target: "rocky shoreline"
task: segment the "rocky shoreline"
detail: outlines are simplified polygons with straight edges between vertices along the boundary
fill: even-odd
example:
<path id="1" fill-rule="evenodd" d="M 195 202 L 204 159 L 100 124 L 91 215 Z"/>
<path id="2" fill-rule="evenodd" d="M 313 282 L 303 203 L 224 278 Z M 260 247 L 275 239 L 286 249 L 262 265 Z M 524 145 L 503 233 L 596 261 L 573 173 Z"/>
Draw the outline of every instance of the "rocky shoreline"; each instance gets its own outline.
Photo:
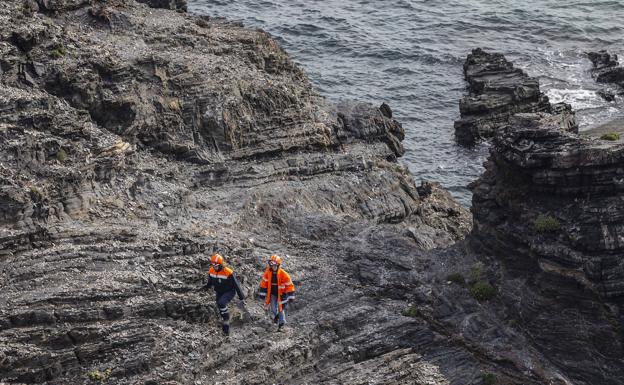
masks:
<path id="1" fill-rule="evenodd" d="M 460 119 L 454 123 L 456 141 L 463 145 L 471 145 L 479 140 L 493 137 L 499 129 L 509 124 L 510 118 L 517 113 L 545 113 L 557 116 L 560 121 L 561 128 L 573 132 L 579 132 L 574 113 L 570 105 L 565 103 L 551 104 L 547 96 L 539 90 L 539 80 L 529 76 L 522 70 L 517 68 L 500 53 L 489 53 L 477 48 L 469 54 L 464 64 L 464 75 L 468 85 L 468 94 L 460 100 Z"/>
<path id="2" fill-rule="evenodd" d="M 558 114 L 511 114 L 524 111 L 519 105 L 504 108 L 508 125 L 492 132 L 494 140 L 486 173 L 474 184 L 473 217 L 436 183 L 417 184 L 397 159 L 402 155 L 403 128 L 385 103 L 380 107 L 354 102 L 331 105 L 313 89 L 305 75 L 267 33 L 223 21 L 184 13 L 185 1 L 134 1 L 31 0 L 11 3 L 0 9 L 0 257 L 0 383 L 227 384 L 386 384 L 619 384 L 624 382 L 622 292 L 621 144 L 580 137 L 561 126 Z M 234 310 L 233 336 L 222 339 L 212 296 L 198 291 L 213 251 L 226 255 L 249 295 L 250 318 Z M 277 334 L 252 298 L 268 254 L 281 254 L 298 290 L 287 331 Z M 560 227 L 552 225 L 543 233 L 536 226 L 539 214 L 556 218 Z"/>

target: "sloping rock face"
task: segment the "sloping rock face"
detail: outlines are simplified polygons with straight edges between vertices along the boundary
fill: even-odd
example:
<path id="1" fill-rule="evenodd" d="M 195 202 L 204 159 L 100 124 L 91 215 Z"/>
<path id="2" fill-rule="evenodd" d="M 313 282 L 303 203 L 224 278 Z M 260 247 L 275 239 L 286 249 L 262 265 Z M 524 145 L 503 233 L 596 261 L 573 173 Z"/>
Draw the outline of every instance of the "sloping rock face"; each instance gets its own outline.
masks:
<path id="1" fill-rule="evenodd" d="M 540 92 L 538 79 L 530 77 L 522 70 L 517 68 L 500 53 L 488 53 L 477 47 L 469 54 L 464 64 L 464 75 L 468 85 L 468 94 L 461 99 L 459 104 L 461 118 L 454 123 L 456 140 L 461 144 L 470 145 L 481 139 L 491 138 L 501 128 L 507 125 L 511 116 L 516 113 L 531 112 L 541 112 L 559 115 L 562 128 L 576 133 L 578 129 L 575 117 L 570 105 L 563 103 L 551 105 L 546 95 Z"/>
<path id="2" fill-rule="evenodd" d="M 474 243 L 503 260 L 506 275 L 535 288 L 533 294 L 524 294 L 520 300 L 516 291 L 523 289 L 509 287 L 501 291 L 510 312 L 518 315 L 533 331 L 535 341 L 542 351 L 548 350 L 550 359 L 582 383 L 592 383 L 591 374 L 604 377 L 598 383 L 613 384 L 624 382 L 623 340 L 624 318 L 622 307 L 624 296 L 624 207 L 624 146 L 619 142 L 600 141 L 583 137 L 561 130 L 558 121 L 546 114 L 517 114 L 506 128 L 495 136 L 485 173 L 473 186 L 473 204 L 474 226 L 471 236 Z M 587 357 L 599 353 L 604 360 L 601 364 L 587 363 Z M 567 343 L 559 343 L 563 335 L 572 336 Z"/>
<path id="3" fill-rule="evenodd" d="M 510 273 L 496 257 L 474 253 L 462 239 L 472 229 L 469 214 L 435 183 L 416 184 L 397 159 L 402 153 L 403 130 L 388 108 L 355 103 L 330 105 L 311 88 L 306 76 L 266 33 L 131 1 L 66 1 L 6 2 L 0 12 L 0 382 L 38 384 L 269 384 L 476 384 L 494 381 L 503 384 L 621 384 L 620 340 L 613 332 L 618 320 L 597 302 L 591 290 L 583 296 L 563 278 L 546 280 Z M 289 309 L 289 328 L 280 334 L 252 297 L 269 254 L 280 254 L 297 287 L 297 300 Z M 233 336 L 223 339 L 212 293 L 198 292 L 213 252 L 225 254 L 247 293 L 248 314 L 231 304 Z M 451 272 L 467 277 L 467 284 L 489 281 L 500 291 L 491 301 L 477 301 L 465 285 L 449 282 Z M 571 294 L 562 298 L 562 286 Z"/>
<path id="4" fill-rule="evenodd" d="M 431 272 L 429 250 L 460 240 L 472 226 L 467 212 L 434 183 L 417 187 L 405 168 L 395 161 L 402 153 L 403 129 L 388 109 L 352 103 L 330 106 L 314 92 L 305 75 L 266 33 L 126 1 L 7 2 L 0 10 L 0 208 L 0 381 L 12 383 L 101 383 L 135 384 L 256 383 L 396 383 L 477 381 L 485 367 L 478 355 L 459 343 L 438 344 L 440 337 L 431 323 L 400 314 L 415 286 Z M 300 305 L 291 312 L 293 328 L 279 335 L 252 298 L 268 254 L 280 253 L 297 286 Z M 209 255 L 217 250 L 227 256 L 248 294 L 249 318 L 233 308 L 233 337 L 222 339 L 212 294 L 197 292 L 208 267 Z"/>

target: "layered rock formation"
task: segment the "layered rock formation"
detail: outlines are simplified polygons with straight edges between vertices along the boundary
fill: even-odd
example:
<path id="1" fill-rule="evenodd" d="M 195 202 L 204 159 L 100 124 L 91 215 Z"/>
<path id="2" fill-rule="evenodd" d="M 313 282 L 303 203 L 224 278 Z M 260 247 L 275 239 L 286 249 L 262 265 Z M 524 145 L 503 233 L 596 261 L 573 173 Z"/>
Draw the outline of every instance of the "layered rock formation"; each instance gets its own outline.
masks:
<path id="1" fill-rule="evenodd" d="M 592 75 L 597 82 L 609 85 L 614 85 L 620 89 L 615 90 L 609 89 L 603 89 L 598 92 L 601 97 L 608 101 L 614 101 L 616 94 L 624 94 L 624 67 L 619 67 L 618 58 L 616 54 L 610 54 L 604 50 L 596 52 L 589 52 L 588 56 L 592 63 L 593 64 Z"/>
<path id="2" fill-rule="evenodd" d="M 592 73 L 597 82 L 602 83 L 613 83 L 619 85 L 620 87 L 624 87 L 624 68 L 619 66 L 617 54 L 610 54 L 604 50 L 596 52 L 589 52 L 588 56 L 593 65 L 593 69 Z"/>
<path id="3" fill-rule="evenodd" d="M 559 116 L 562 128 L 574 132 L 578 131 L 576 120 L 570 105 L 564 103 L 550 104 L 547 96 L 540 92 L 538 79 L 529 76 L 522 70 L 517 68 L 500 53 L 489 53 L 477 48 L 469 54 L 464 64 L 464 75 L 468 85 L 468 94 L 461 99 L 459 104 L 461 118 L 454 123 L 456 140 L 461 144 L 470 145 L 481 139 L 490 138 L 501 128 L 507 125 L 511 116 L 516 113 L 529 112 L 543 112 Z"/>
<path id="4" fill-rule="evenodd" d="M 452 243 L 471 228 L 467 213 L 434 184 L 422 185 L 421 194 L 404 167 L 395 162 L 402 153 L 403 128 L 392 118 L 390 109 L 352 103 L 330 106 L 314 92 L 305 75 L 265 32 L 149 7 L 131 1 L 10 3 L 0 10 L 1 87 L 0 92 L 0 189 L 2 258 L 0 324 L 0 380 L 12 383 L 172 383 L 367 382 L 370 376 L 353 368 L 354 362 L 377 372 L 379 382 L 465 378 L 479 379 L 481 364 L 468 350 L 456 346 L 455 363 L 464 362 L 468 370 L 447 373 L 435 364 L 450 348 L 437 346 L 431 326 L 400 314 L 414 279 L 411 268 L 424 263 L 408 256 L 407 249 L 424 250 Z M 229 342 L 221 337 L 211 294 L 195 292 L 205 275 L 209 255 L 216 250 L 226 255 L 248 291 L 252 319 L 235 316 L 234 333 Z M 278 335 L 251 298 L 268 254 L 290 254 L 285 263 L 299 289 L 300 309 L 291 312 L 294 328 Z M 401 289 L 377 291 L 379 279 Z M 390 371 L 386 364 L 390 358 L 396 360 Z"/>
<path id="5" fill-rule="evenodd" d="M 529 324 L 542 351 L 550 351 L 552 360 L 585 383 L 591 383 L 592 374 L 601 376 L 599 383 L 614 384 L 623 381 L 624 354 L 622 334 L 624 318 L 621 308 L 624 291 L 623 227 L 624 149 L 623 144 L 584 138 L 561 130 L 557 121 L 553 121 L 551 116 L 540 114 L 518 114 L 512 119 L 508 128 L 496 135 L 484 175 L 473 185 L 473 202 L 474 226 L 472 238 L 480 247 L 500 257 L 504 262 L 507 276 L 539 289 L 531 295 L 514 293 L 518 288 L 508 287 L 508 309 Z M 585 362 L 588 354 L 602 354 L 608 365 Z M 562 335 L 575 335 L 567 349 L 560 349 Z M 562 318 L 557 312 L 570 314 Z M 583 374 L 576 369 L 583 365 Z"/>
<path id="6" fill-rule="evenodd" d="M 523 269 L 512 270 L 496 256 L 474 253 L 462 239 L 471 229 L 470 215 L 434 182 L 417 185 L 397 159 L 402 153 L 403 129 L 389 109 L 351 102 L 333 106 L 315 93 L 306 76 L 265 32 L 172 11 L 174 2 L 150 2 L 170 9 L 155 9 L 132 0 L 86 1 L 10 2 L 0 9 L 0 216 L 0 383 L 223 384 L 308 383 L 397 384 L 619 384 L 622 380 L 620 320 L 590 290 L 581 295 L 567 275 L 548 274 L 523 261 Z M 279 334 L 252 298 L 268 254 L 281 253 L 297 287 L 297 300 L 289 311 L 289 329 Z M 197 292 L 215 250 L 226 255 L 248 294 L 249 317 L 232 305 L 233 333 L 229 340 L 222 338 L 212 294 Z M 487 281 L 499 292 L 488 300 L 474 289 Z M 479 233 L 486 226 L 487 218 L 479 217 Z"/>

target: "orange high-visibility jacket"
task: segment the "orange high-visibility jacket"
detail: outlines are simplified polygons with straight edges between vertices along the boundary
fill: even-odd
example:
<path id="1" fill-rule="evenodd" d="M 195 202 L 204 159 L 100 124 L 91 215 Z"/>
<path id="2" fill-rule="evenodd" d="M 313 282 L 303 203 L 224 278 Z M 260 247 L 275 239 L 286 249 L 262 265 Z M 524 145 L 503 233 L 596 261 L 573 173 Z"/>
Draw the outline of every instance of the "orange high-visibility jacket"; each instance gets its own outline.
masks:
<path id="1" fill-rule="evenodd" d="M 211 267 L 208 273 L 209 275 L 208 283 L 202 288 L 205 290 L 212 286 L 215 290 L 218 296 L 234 289 L 238 295 L 239 299 L 243 300 L 244 296 L 240 287 L 240 285 L 232 269 L 228 267 L 224 266 L 219 272 L 213 267 Z"/>
<path id="2" fill-rule="evenodd" d="M 289 275 L 289 274 L 279 267 L 277 273 L 277 279 L 278 291 L 277 296 L 280 311 L 282 311 L 284 304 L 294 297 L 295 288 Z M 260 287 L 259 296 L 266 296 L 265 303 L 269 305 L 271 294 L 271 281 L 273 272 L 270 268 L 266 268 L 260 283 Z"/>

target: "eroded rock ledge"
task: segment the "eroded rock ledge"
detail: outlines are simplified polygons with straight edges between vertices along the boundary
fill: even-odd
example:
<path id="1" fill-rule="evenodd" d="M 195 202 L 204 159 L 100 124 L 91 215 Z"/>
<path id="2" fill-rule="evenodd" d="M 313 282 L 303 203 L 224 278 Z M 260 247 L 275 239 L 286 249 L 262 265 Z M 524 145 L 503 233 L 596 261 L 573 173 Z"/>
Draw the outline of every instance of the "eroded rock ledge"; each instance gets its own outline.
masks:
<path id="1" fill-rule="evenodd" d="M 99 383 L 103 375 L 113 384 L 261 384 L 279 382 L 291 384 L 478 384 L 493 379 L 500 384 L 622 384 L 623 367 L 618 312 L 591 290 L 583 291 L 567 275 L 540 272 L 524 260 L 513 270 L 495 254 L 476 254 L 462 238 L 472 229 L 469 214 L 435 183 L 415 184 L 407 169 L 398 163 L 404 130 L 388 108 L 350 102 L 332 106 L 314 91 L 306 77 L 267 33 L 202 17 L 151 7 L 131 0 L 10 2 L 0 9 L 0 327 L 0 383 Z M 251 296 L 268 254 L 281 253 L 298 289 L 298 303 L 289 313 L 292 329 L 276 334 L 260 308 L 248 298 L 249 318 L 233 308 L 233 334 L 228 342 L 219 337 L 218 316 L 210 294 L 197 293 L 213 251 L 225 254 Z M 469 285 L 484 281 L 494 284 L 497 294 L 488 301 L 474 299 Z M 480 217 L 480 231 L 489 221 Z"/>
<path id="2" fill-rule="evenodd" d="M 622 381 L 624 316 L 622 309 L 624 294 L 624 220 L 622 200 L 624 188 L 624 145 L 581 137 L 561 130 L 557 122 L 548 114 L 517 114 L 511 119 L 508 127 L 496 134 L 484 174 L 472 185 L 474 227 L 470 238 L 477 248 L 494 255 L 503 263 L 506 279 L 533 286 L 536 291 L 531 294 L 503 284 L 502 296 L 506 298 L 506 308 L 532 330 L 541 351 L 549 351 L 549 358 L 578 381 L 590 383 L 601 377 L 600 383 L 615 384 Z M 607 368 L 587 362 L 583 357 L 595 350 L 600 351 Z M 562 335 L 571 336 L 564 343 L 560 339 Z M 575 313 L 564 316 L 556 312 Z"/>
<path id="3" fill-rule="evenodd" d="M 507 125 L 511 116 L 517 113 L 528 112 L 543 112 L 559 116 L 561 127 L 575 133 L 578 129 L 575 117 L 570 105 L 564 103 L 550 104 L 547 95 L 540 92 L 538 79 L 530 77 L 522 70 L 517 68 L 500 53 L 489 53 L 477 48 L 469 54 L 464 64 L 464 72 L 465 78 L 468 83 L 468 94 L 461 99 L 459 104 L 461 118 L 454 123 L 456 140 L 461 144 L 470 145 L 481 139 L 486 139 L 494 136 L 497 130 Z"/>
<path id="4" fill-rule="evenodd" d="M 503 313 L 532 332 L 526 338 L 561 371 L 555 378 L 566 378 L 573 383 L 593 383 L 616 384 L 622 381 L 624 315 L 622 311 L 624 300 L 624 214 L 622 200 L 624 185 L 624 146 L 621 140 L 601 137 L 606 127 L 576 135 L 565 122 L 565 116 L 542 112 L 512 114 L 493 133 L 492 145 L 484 174 L 472 184 L 473 196 L 472 208 L 474 224 L 469 241 L 483 255 L 491 255 L 499 264 L 497 284 Z M 499 55 L 484 55 L 480 68 L 499 68 L 504 61 Z M 604 360 L 602 364 L 591 363 L 587 359 L 598 352 Z M 491 110 L 484 120 L 497 119 L 498 113 Z"/>
<path id="5" fill-rule="evenodd" d="M 471 225 L 468 213 L 434 183 L 417 187 L 406 168 L 395 161 L 402 153 L 403 129 L 385 105 L 381 108 L 355 102 L 331 106 L 313 90 L 306 76 L 266 32 L 158 7 L 178 8 L 182 1 L 148 2 L 157 9 L 133 0 L 8 2 L 0 10 L 0 305 L 0 383 L 96 383 L 99 375 L 110 376 L 108 384 L 269 383 L 278 378 L 285 383 L 355 383 L 370 379 L 365 371 L 374 369 L 379 382 L 448 381 L 456 377 L 479 378 L 483 365 L 468 348 L 436 345 L 432 325 L 400 314 L 427 261 L 412 255 L 448 245 L 464 237 Z M 251 297 L 267 256 L 273 253 L 288 255 L 285 265 L 298 285 L 299 308 L 291 313 L 292 330 L 277 335 Z M 250 296 L 248 304 L 253 319 L 242 318 L 235 308 L 232 341 L 221 340 L 212 295 L 195 291 L 201 284 L 211 252 L 226 254 Z M 458 373 L 438 368 L 452 365 L 465 363 L 469 370 Z M 354 362 L 369 370 L 354 371 Z M 384 365 L 392 357 L 398 366 Z"/>

